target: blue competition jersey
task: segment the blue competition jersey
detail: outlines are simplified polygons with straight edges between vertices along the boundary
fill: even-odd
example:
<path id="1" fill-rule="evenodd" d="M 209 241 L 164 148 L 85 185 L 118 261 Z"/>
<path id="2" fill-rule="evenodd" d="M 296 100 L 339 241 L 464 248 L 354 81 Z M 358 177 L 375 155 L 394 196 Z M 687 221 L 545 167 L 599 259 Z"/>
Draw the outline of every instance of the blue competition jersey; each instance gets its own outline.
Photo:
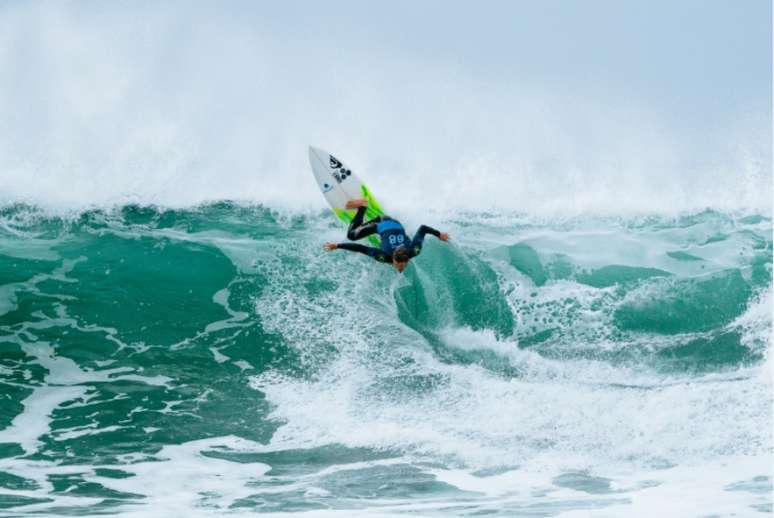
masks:
<path id="1" fill-rule="evenodd" d="M 377 224 L 377 231 L 381 240 L 381 250 L 391 257 L 395 249 L 401 246 L 408 246 L 410 241 L 401 223 L 393 219 L 385 219 Z"/>

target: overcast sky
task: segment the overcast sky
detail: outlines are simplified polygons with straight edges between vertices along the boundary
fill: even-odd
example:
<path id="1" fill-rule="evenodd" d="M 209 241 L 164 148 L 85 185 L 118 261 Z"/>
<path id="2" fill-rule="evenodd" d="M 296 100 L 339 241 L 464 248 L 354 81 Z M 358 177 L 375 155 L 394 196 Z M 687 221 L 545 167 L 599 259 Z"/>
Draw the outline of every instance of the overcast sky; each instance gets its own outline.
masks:
<path id="1" fill-rule="evenodd" d="M 771 171 L 772 12 L 769 0 L 485 0 L 481 1 L 403 0 L 380 2 L 347 0 L 219 1 L 85 1 L 0 2 L 0 170 L 0 189 L 19 195 L 77 199 L 116 198 L 129 191 L 141 199 L 174 199 L 184 182 L 189 202 L 211 197 L 264 199 L 273 188 L 279 196 L 306 186 L 306 199 L 320 201 L 308 177 L 306 149 L 310 143 L 334 151 L 385 190 L 398 174 L 407 191 L 419 192 L 429 183 L 468 193 L 475 187 L 486 202 L 498 195 L 507 206 L 515 188 L 560 205 L 593 183 L 588 199 L 611 198 L 600 186 L 635 198 L 647 190 L 652 196 L 641 203 L 650 207 L 665 189 L 701 205 L 695 185 L 704 184 L 708 200 L 741 197 L 729 191 L 737 186 L 770 201 Z"/>
<path id="2" fill-rule="evenodd" d="M 302 1 L 268 2 L 260 8 L 251 6 L 246 10 L 272 28 L 309 43 L 328 39 L 341 42 L 342 48 L 362 46 L 374 50 L 377 63 L 381 54 L 408 53 L 427 61 L 449 63 L 472 75 L 483 75 L 490 79 L 524 81 L 541 88 L 600 91 L 616 97 L 632 96 L 671 116 L 674 122 L 694 125 L 723 124 L 743 110 L 771 110 L 772 16 L 770 0 L 549 0 L 457 1 L 425 0 L 421 1 L 361 2 L 314 2 Z"/>

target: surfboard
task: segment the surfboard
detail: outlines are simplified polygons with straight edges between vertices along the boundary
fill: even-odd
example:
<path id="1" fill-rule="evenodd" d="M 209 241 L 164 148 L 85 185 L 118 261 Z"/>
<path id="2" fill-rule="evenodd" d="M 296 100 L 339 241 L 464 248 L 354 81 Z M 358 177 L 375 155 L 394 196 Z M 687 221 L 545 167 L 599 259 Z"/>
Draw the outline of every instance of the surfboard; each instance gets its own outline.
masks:
<path id="1" fill-rule="evenodd" d="M 329 153 L 320 149 L 309 146 L 309 158 L 312 170 L 318 185 L 322 193 L 331 207 L 336 217 L 346 225 L 350 224 L 357 211 L 345 209 L 346 201 L 365 197 L 369 203 L 365 216 L 365 221 L 384 214 L 382 208 L 365 184 L 346 165 Z M 379 247 L 381 242 L 377 234 L 367 238 L 373 246 Z"/>

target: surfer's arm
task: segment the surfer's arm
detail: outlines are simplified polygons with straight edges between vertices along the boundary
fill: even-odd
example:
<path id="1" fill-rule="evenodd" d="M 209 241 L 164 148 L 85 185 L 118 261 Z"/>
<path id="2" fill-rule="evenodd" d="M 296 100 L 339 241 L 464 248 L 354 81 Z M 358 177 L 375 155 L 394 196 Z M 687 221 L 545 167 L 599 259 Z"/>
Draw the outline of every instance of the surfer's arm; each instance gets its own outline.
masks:
<path id="1" fill-rule="evenodd" d="M 367 255 L 380 262 L 391 262 L 391 258 L 380 249 L 363 245 L 356 243 L 336 243 L 336 249 L 342 249 L 361 253 Z"/>
<path id="2" fill-rule="evenodd" d="M 410 248 L 412 256 L 420 255 L 425 235 L 430 234 L 446 242 L 449 238 L 448 234 L 438 231 L 438 230 L 426 225 L 420 225 L 412 240 Z"/>
<path id="3" fill-rule="evenodd" d="M 445 232 L 441 232 L 431 227 L 425 225 L 421 225 L 415 235 L 414 240 L 419 238 L 421 242 L 426 234 L 430 234 L 435 236 L 440 240 L 445 242 L 449 240 L 449 234 Z"/>
<path id="4" fill-rule="evenodd" d="M 417 241 L 418 239 L 421 244 L 426 234 L 430 234 L 436 237 L 441 237 L 441 232 L 433 228 L 426 225 L 421 225 L 417 231 L 412 241 Z"/>

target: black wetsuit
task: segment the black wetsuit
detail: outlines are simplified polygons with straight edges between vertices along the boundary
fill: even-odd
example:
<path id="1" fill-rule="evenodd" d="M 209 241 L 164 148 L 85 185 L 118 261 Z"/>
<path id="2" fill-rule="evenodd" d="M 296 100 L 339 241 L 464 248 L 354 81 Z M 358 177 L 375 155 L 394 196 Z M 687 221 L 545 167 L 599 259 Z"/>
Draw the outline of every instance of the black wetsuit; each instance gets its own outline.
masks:
<path id="1" fill-rule="evenodd" d="M 399 247 L 405 247 L 410 259 L 420 254 L 424 238 L 428 233 L 438 237 L 441 232 L 426 225 L 421 225 L 411 241 L 400 222 L 387 216 L 380 216 L 363 223 L 363 219 L 366 211 L 366 207 L 360 207 L 348 228 L 347 237 L 354 241 L 378 233 L 381 239 L 381 248 L 370 247 L 355 243 L 343 243 L 337 244 L 337 248 L 363 253 L 380 262 L 387 263 L 392 263 L 393 252 Z"/>

